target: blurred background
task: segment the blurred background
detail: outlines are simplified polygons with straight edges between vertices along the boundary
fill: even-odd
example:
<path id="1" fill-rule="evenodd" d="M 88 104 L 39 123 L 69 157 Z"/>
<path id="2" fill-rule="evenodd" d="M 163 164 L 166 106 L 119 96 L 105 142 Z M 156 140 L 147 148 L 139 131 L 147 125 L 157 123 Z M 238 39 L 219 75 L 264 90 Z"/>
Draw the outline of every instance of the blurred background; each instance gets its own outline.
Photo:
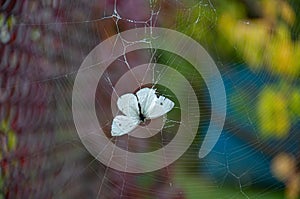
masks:
<path id="1" fill-rule="evenodd" d="M 0 0 L 0 199 L 13 198 L 109 198 L 159 198 L 163 199 L 224 198 L 278 198 L 297 199 L 300 195 L 300 136 L 299 132 L 300 102 L 300 43 L 299 39 L 300 25 L 300 1 L 293 0 L 126 0 Z M 73 122 L 72 111 L 72 87 L 77 71 L 84 59 L 93 48 L 106 39 L 125 30 L 134 29 L 140 27 L 165 27 L 184 33 L 200 43 L 209 53 L 220 70 L 225 85 L 227 96 L 227 116 L 223 132 L 213 150 L 204 159 L 199 159 L 198 153 L 209 123 L 211 106 L 208 91 L 201 76 L 190 76 L 195 68 L 181 58 L 170 53 L 159 50 L 140 51 L 129 53 L 114 62 L 105 72 L 105 77 L 100 80 L 96 96 L 96 107 L 100 114 L 111 114 L 109 104 L 113 86 L 121 75 L 126 71 L 123 66 L 129 70 L 142 63 L 153 62 L 171 65 L 186 77 L 196 92 L 201 113 L 198 133 L 189 149 L 182 157 L 166 168 L 149 173 L 139 174 L 125 173 L 108 168 L 90 155 L 80 141 Z M 163 146 L 166 138 L 156 138 L 144 144 L 133 139 L 129 142 L 126 136 L 119 144 L 137 151 L 141 151 L 158 146 Z M 111 123 L 100 117 L 108 137 Z"/>

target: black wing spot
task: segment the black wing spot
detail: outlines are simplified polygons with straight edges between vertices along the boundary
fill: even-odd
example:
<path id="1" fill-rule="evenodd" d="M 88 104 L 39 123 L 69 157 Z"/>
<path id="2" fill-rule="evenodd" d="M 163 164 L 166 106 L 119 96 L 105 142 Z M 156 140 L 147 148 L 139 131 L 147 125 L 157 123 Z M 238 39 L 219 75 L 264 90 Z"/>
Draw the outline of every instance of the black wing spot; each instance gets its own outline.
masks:
<path id="1" fill-rule="evenodd" d="M 162 101 L 161 103 L 160 101 L 160 105 L 163 105 Z"/>
<path id="2" fill-rule="evenodd" d="M 123 126 L 120 124 L 119 122 L 119 126 Z"/>

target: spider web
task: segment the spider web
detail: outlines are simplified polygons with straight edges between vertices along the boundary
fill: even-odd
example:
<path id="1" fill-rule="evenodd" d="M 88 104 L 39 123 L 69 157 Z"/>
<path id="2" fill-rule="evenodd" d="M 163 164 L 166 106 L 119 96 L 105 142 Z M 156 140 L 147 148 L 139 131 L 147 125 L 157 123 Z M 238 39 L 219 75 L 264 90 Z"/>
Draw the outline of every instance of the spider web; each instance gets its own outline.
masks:
<path id="1" fill-rule="evenodd" d="M 73 1 L 43 0 L 41 1 L 23 1 L 22 6 L 23 10 L 22 14 L 15 13 L 18 35 L 28 35 L 21 51 L 31 52 L 30 72 L 22 73 L 31 86 L 37 84 L 50 89 L 47 93 L 49 106 L 47 115 L 50 126 L 41 131 L 51 131 L 53 135 L 42 139 L 46 143 L 49 137 L 50 144 L 44 144 L 43 152 L 36 148 L 32 153 L 45 158 L 41 171 L 36 171 L 40 178 L 48 178 L 40 195 L 28 194 L 33 197 L 45 196 L 56 198 L 194 198 L 198 197 L 213 198 L 264 198 L 275 192 L 282 191 L 282 187 L 270 174 L 270 159 L 288 144 L 296 145 L 292 136 L 282 142 L 266 142 L 259 137 L 253 107 L 258 97 L 259 90 L 262 85 L 279 80 L 265 71 L 255 73 L 244 66 L 244 60 L 239 63 L 223 62 L 219 56 L 220 50 L 217 46 L 207 47 L 212 43 L 202 37 L 214 30 L 217 22 L 217 10 L 211 0 L 192 1 L 176 0 L 172 1 L 164 0 L 133 1 L 109 0 Z M 181 111 L 192 109 L 195 103 L 199 103 L 200 109 L 199 127 L 197 135 L 193 143 L 180 159 L 165 168 L 153 172 L 138 174 L 126 173 L 109 168 L 90 155 L 82 144 L 77 134 L 72 118 L 72 94 L 73 84 L 80 65 L 93 48 L 109 37 L 130 29 L 136 29 L 141 27 L 164 27 L 182 31 L 192 37 L 196 36 L 202 38 L 203 46 L 209 48 L 219 68 L 225 83 L 229 102 L 226 123 L 222 134 L 216 146 L 210 154 L 201 161 L 198 157 L 198 152 L 206 132 L 210 117 L 210 102 L 208 90 L 201 76 L 190 63 L 176 55 L 162 50 L 152 49 L 149 42 L 149 49 L 130 52 L 116 59 L 104 73 L 99 82 L 95 101 L 99 123 L 106 135 L 116 146 L 128 151 L 139 153 L 158 150 L 171 142 L 175 135 L 179 125 L 185 125 L 180 120 Z M 122 75 L 127 72 L 131 73 L 134 80 L 139 79 L 133 71 L 134 67 L 146 63 L 159 63 L 171 66 L 182 74 L 191 84 L 197 97 L 197 102 L 191 102 L 190 107 L 181 107 L 176 96 L 165 86 L 158 83 L 144 85 L 139 83 L 140 87 L 132 88 L 128 85 L 124 85 L 125 89 L 130 89 L 134 92 L 142 87 L 157 88 L 157 94 L 170 98 L 175 104 L 174 109 L 168 114 L 163 129 L 156 135 L 146 139 L 137 138 L 132 136 L 110 137 L 110 131 L 113 114 L 111 110 L 111 97 L 115 92 L 115 86 Z M 171 76 L 163 75 L 166 71 L 160 71 L 160 75 L 164 76 L 171 84 L 177 82 Z M 119 38 L 126 48 L 132 44 L 123 38 Z M 30 136 L 19 138 L 29 145 L 33 143 L 27 140 Z M 11 89 L 21 85 L 14 83 L 7 87 Z M 197 24 L 203 24 L 200 32 Z M 154 66 L 149 64 L 148 69 L 152 70 Z M 146 39 L 133 42 L 147 42 Z M 87 89 L 87 95 L 93 96 Z M 28 168 L 33 170 L 37 167 L 33 166 Z M 2 56 L 9 57 L 8 52 Z M 11 58 L 5 62 L 13 62 Z M 159 82 L 159 76 L 154 79 Z M 35 157 L 28 160 L 35 161 Z M 274 143 L 279 147 L 273 147 Z"/>

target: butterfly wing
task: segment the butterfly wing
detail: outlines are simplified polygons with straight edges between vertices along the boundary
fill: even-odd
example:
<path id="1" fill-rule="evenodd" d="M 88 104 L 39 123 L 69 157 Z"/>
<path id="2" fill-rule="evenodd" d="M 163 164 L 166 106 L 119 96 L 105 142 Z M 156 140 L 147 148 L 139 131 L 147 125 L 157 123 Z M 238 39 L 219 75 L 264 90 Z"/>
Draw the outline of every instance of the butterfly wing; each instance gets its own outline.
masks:
<path id="1" fill-rule="evenodd" d="M 157 95 L 156 97 L 155 91 L 154 89 L 146 88 L 142 88 L 144 89 L 140 89 L 136 94 L 138 99 L 138 101 L 141 107 L 141 112 L 147 119 L 149 116 L 150 111 L 154 108 L 155 104 L 156 99 L 157 101 Z"/>
<path id="2" fill-rule="evenodd" d="M 119 110 L 127 116 L 132 117 L 138 117 L 139 115 L 139 111 L 137 97 L 133 94 L 127 93 L 129 94 L 125 94 L 118 98 L 117 105 Z"/>
<path id="3" fill-rule="evenodd" d="M 149 115 L 148 116 L 149 119 L 154 119 L 163 115 L 167 113 L 172 110 L 175 104 L 174 103 L 174 102 L 167 98 L 162 96 L 160 96 L 156 99 L 154 108 L 149 111 Z"/>
<path id="4" fill-rule="evenodd" d="M 111 131 L 111 135 L 114 136 L 121 136 L 130 132 L 137 127 L 139 123 L 139 119 L 134 117 L 130 117 L 122 115 L 118 115 L 113 119 Z"/>

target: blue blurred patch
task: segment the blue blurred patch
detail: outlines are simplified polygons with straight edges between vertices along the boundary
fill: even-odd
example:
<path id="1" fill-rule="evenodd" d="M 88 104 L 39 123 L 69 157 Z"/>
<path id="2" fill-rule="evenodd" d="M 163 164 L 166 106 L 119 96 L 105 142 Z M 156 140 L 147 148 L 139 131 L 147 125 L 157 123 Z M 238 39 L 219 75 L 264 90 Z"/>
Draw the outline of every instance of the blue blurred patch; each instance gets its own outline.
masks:
<path id="1" fill-rule="evenodd" d="M 289 137 L 280 140 L 272 139 L 264 139 L 260 136 L 257 124 L 256 111 L 256 106 L 258 95 L 263 86 L 267 84 L 275 83 L 279 80 L 264 71 L 257 73 L 252 72 L 249 68 L 242 65 L 238 65 L 230 69 L 223 73 L 223 79 L 225 84 L 228 102 L 226 123 L 221 136 L 214 148 L 205 158 L 201 160 L 201 172 L 215 179 L 221 185 L 232 183 L 237 183 L 246 186 L 269 186 L 282 187 L 282 183 L 278 182 L 272 175 L 270 168 L 272 158 L 277 154 L 281 152 L 287 152 L 295 154 L 300 150 L 299 145 L 299 133 L 294 131 L 300 126 L 294 124 Z"/>

